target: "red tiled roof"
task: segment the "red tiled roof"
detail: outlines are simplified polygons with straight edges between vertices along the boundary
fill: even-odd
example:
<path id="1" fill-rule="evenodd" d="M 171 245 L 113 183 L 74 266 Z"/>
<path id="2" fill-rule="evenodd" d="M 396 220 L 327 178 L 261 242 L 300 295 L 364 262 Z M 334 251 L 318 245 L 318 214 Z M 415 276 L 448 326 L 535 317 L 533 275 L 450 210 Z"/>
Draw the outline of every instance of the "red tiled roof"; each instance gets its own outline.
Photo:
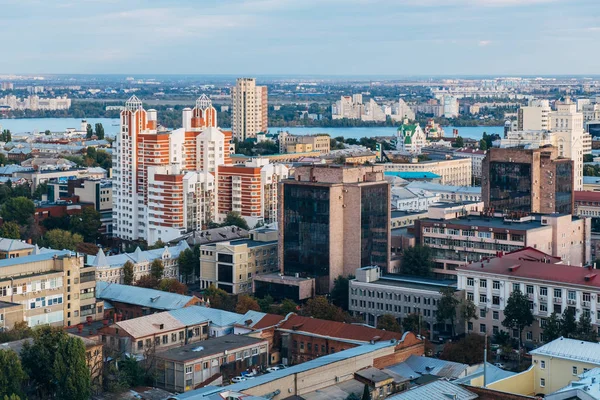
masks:
<path id="1" fill-rule="evenodd" d="M 581 267 L 532 261 L 520 260 L 505 256 L 494 258 L 488 261 L 473 263 L 466 266 L 457 268 L 458 271 L 469 271 L 494 274 L 514 277 L 518 278 L 542 280 L 547 282 L 579 285 L 600 288 L 600 276 L 595 276 L 600 271 Z"/>
<path id="2" fill-rule="evenodd" d="M 279 323 L 279 322 L 285 318 L 284 316 L 273 314 L 267 314 L 255 324 L 251 327 L 254 329 L 262 329 L 264 328 L 273 326 Z"/>
<path id="3" fill-rule="evenodd" d="M 600 202 L 600 192 L 586 191 L 575 191 L 574 194 L 574 198 L 575 202 L 586 201 L 596 202 Z"/>
<path id="4" fill-rule="evenodd" d="M 402 333 L 393 332 L 371 328 L 365 326 L 348 324 L 344 323 L 293 315 L 279 326 L 280 329 L 294 330 L 300 333 L 305 332 L 319 335 L 351 340 L 362 341 L 367 342 L 378 336 L 380 340 L 402 339 Z"/>
<path id="5" fill-rule="evenodd" d="M 512 259 L 519 260 L 535 261 L 544 262 L 555 264 L 560 262 L 563 260 L 559 257 L 550 255 L 532 247 L 528 247 L 530 246 L 524 248 L 507 253 L 502 257 L 507 257 Z"/>

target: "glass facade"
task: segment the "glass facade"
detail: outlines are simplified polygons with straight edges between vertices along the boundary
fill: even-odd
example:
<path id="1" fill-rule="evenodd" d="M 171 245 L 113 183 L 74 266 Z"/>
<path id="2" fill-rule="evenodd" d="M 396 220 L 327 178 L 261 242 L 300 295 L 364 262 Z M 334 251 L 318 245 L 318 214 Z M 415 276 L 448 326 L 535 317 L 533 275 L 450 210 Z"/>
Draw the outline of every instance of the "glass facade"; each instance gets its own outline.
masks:
<path id="1" fill-rule="evenodd" d="M 378 265 L 387 269 L 389 244 L 388 239 L 387 228 L 389 223 L 388 212 L 389 201 L 388 194 L 388 184 L 366 186 L 361 188 L 361 266 Z"/>
<path id="2" fill-rule="evenodd" d="M 284 234 L 283 255 L 285 274 L 292 275 L 297 273 L 301 276 L 315 277 L 318 285 L 324 284 L 328 287 L 328 281 L 330 254 L 329 232 L 330 228 L 330 192 L 328 187 L 296 185 L 287 182 L 284 186 L 283 216 L 284 220 L 283 232 Z"/>
<path id="3" fill-rule="evenodd" d="M 573 187 L 573 172 L 572 163 L 556 163 L 556 175 L 555 208 L 556 212 L 568 214 L 572 214 L 572 199 L 573 195 L 572 191 Z"/>
<path id="4" fill-rule="evenodd" d="M 499 211 L 509 210 L 514 211 L 530 211 L 532 206 L 531 195 L 531 165 L 527 163 L 499 162 L 490 162 L 489 178 L 490 190 L 490 206 Z"/>

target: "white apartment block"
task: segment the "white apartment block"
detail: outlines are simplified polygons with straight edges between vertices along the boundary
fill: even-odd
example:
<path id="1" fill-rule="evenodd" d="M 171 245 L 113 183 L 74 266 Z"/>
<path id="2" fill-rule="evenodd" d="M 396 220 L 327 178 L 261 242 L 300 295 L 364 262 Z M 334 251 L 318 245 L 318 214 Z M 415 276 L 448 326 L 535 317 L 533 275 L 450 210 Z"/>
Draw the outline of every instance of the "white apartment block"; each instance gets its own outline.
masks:
<path id="1" fill-rule="evenodd" d="M 445 95 L 442 100 L 443 104 L 443 114 L 445 118 L 456 118 L 459 114 L 459 103 L 457 97 L 453 96 Z"/>
<path id="2" fill-rule="evenodd" d="M 523 340 L 532 343 L 540 343 L 545 341 L 543 333 L 548 317 L 553 313 L 562 314 L 567 307 L 573 308 L 577 320 L 583 313 L 590 316 L 593 327 L 597 331 L 600 319 L 600 308 L 598 295 L 600 286 L 600 279 L 594 269 L 563 264 L 561 260 L 533 249 L 529 248 L 513 253 L 457 268 L 458 289 L 463 290 L 467 299 L 472 300 L 478 310 L 478 319 L 470 322 L 467 327 L 467 331 L 483 334 L 491 335 L 501 330 L 507 330 L 501 325 L 504 318 L 504 310 L 511 293 L 518 290 L 529 298 L 529 305 L 535 319 L 532 325 L 524 329 Z M 509 332 L 512 337 L 518 337 L 518 331 Z"/>
<path id="3" fill-rule="evenodd" d="M 268 107 L 267 86 L 257 86 L 255 78 L 238 78 L 235 86 L 231 89 L 232 105 L 232 128 L 234 137 L 242 141 L 248 138 L 254 137 L 261 132 L 266 132 L 268 125 Z"/>

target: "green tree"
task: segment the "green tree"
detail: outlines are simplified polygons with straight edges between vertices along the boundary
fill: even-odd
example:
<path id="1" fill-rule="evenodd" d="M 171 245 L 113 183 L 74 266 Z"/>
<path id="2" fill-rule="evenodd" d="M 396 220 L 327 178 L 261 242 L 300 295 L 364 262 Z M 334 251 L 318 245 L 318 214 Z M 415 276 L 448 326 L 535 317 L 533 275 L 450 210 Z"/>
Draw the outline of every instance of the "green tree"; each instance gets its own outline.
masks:
<path id="1" fill-rule="evenodd" d="M 128 387 L 133 387 L 143 385 L 145 382 L 145 376 L 143 368 L 135 357 L 125 356 L 119 363 L 119 368 L 123 373 L 127 388 Z"/>
<path id="2" fill-rule="evenodd" d="M 550 316 L 546 322 L 546 325 L 543 331 L 544 336 L 544 340 L 547 342 L 553 341 L 561 336 L 562 328 L 562 320 L 560 315 L 555 312 L 553 312 Z"/>
<path id="3" fill-rule="evenodd" d="M 32 343 L 26 341 L 21 352 L 21 358 L 25 371 L 30 377 L 30 381 L 39 398 L 57 398 L 67 400 L 89 400 L 91 383 L 89 370 L 86 364 L 86 351 L 83 342 L 80 338 L 69 336 L 62 328 L 43 326 L 34 331 Z"/>
<path id="4" fill-rule="evenodd" d="M 3 398 L 3 400 L 21 400 L 21 397 L 15 394 L 11 394 L 10 396 L 6 395 Z"/>
<path id="5" fill-rule="evenodd" d="M 382 329 L 387 331 L 396 332 L 402 332 L 402 328 L 394 316 L 390 314 L 385 314 L 378 318 L 377 325 L 377 329 Z"/>
<path id="6" fill-rule="evenodd" d="M 193 251 L 194 271 L 193 272 L 194 276 L 199 277 L 200 275 L 200 256 L 201 254 L 200 245 L 195 245 L 193 249 Z"/>
<path id="7" fill-rule="evenodd" d="M 71 232 L 79 233 L 83 237 L 85 242 L 95 243 L 98 237 L 100 228 L 102 224 L 100 218 L 100 213 L 92 207 L 84 207 L 81 214 L 71 216 L 70 223 L 70 228 Z"/>
<path id="8" fill-rule="evenodd" d="M 0 214 L 5 221 L 13 221 L 20 225 L 26 225 L 31 217 L 32 218 L 35 212 L 35 206 L 32 200 L 25 197 L 14 197 L 6 200 L 0 209 Z"/>
<path id="9" fill-rule="evenodd" d="M 483 139 L 482 138 L 479 142 L 479 146 L 480 150 L 484 150 L 484 151 L 488 149 L 487 144 L 487 142 Z"/>
<path id="10" fill-rule="evenodd" d="M 211 284 L 208 288 L 204 290 L 204 294 L 208 297 L 211 307 L 228 311 L 234 311 L 236 306 L 234 298 L 224 291 Z"/>
<path id="11" fill-rule="evenodd" d="M 187 285 L 180 282 L 174 278 L 166 278 L 160 280 L 156 288 L 159 290 L 167 292 L 180 294 L 185 295 L 188 291 Z"/>
<path id="12" fill-rule="evenodd" d="M 27 378 L 27 376 L 23 369 L 21 362 L 17 353 L 9 349 L 0 349 L 0 397 L 13 395 L 13 394 L 21 396 L 22 394 L 22 388 L 23 384 Z"/>
<path id="13" fill-rule="evenodd" d="M 468 334 L 463 338 L 455 342 L 448 342 L 445 344 L 440 358 L 445 360 L 462 363 L 471 365 L 483 362 L 484 358 L 484 346 L 485 340 L 484 336 L 477 334 Z M 488 353 L 491 357 L 491 353 L 489 349 L 490 344 L 488 340 Z"/>
<path id="14" fill-rule="evenodd" d="M 241 314 L 245 314 L 246 312 L 251 310 L 256 311 L 260 311 L 260 307 L 256 299 L 252 298 L 251 296 L 245 295 L 239 295 L 238 298 L 235 310 L 235 312 Z"/>
<path id="15" fill-rule="evenodd" d="M 0 134 L 0 141 L 7 142 L 11 142 L 12 140 L 12 138 L 10 130 L 5 129 L 2 132 L 1 136 Z"/>
<path id="16" fill-rule="evenodd" d="M 280 308 L 279 309 L 279 314 L 286 315 L 292 312 L 296 313 L 297 311 L 298 313 L 298 306 L 293 300 L 289 299 L 284 299 L 281 304 Z"/>
<path id="17" fill-rule="evenodd" d="M 342 309 L 332 304 L 331 305 L 325 296 L 316 296 L 305 303 L 301 310 L 301 315 L 307 316 L 320 319 L 342 322 L 346 320 L 348 316 Z"/>
<path id="18" fill-rule="evenodd" d="M 45 130 L 45 132 L 44 132 L 46 136 L 47 136 L 51 135 L 51 131 L 49 130 Z"/>
<path id="19" fill-rule="evenodd" d="M 228 212 L 224 221 L 221 225 L 222 226 L 236 226 L 241 228 L 247 230 L 249 229 L 248 225 L 246 221 L 238 212 L 235 212 L 231 211 L 233 212 Z"/>
<path id="20" fill-rule="evenodd" d="M 451 287 L 445 287 L 440 290 L 441 297 L 438 301 L 437 310 L 437 314 L 436 318 L 438 323 L 445 323 L 449 319 L 452 329 L 452 336 L 455 337 L 455 322 L 456 318 L 457 308 L 459 304 L 459 300 L 454 296 L 455 289 Z"/>
<path id="21" fill-rule="evenodd" d="M 332 303 L 346 311 L 348 310 L 349 304 L 349 281 L 355 277 L 353 276 L 346 277 L 339 275 L 334 281 L 334 285 L 330 294 Z"/>
<path id="22" fill-rule="evenodd" d="M 149 250 L 156 249 L 161 249 L 165 247 L 167 245 L 159 239 L 153 245 L 148 247 Z"/>
<path id="23" fill-rule="evenodd" d="M 407 316 L 403 318 L 401 322 L 402 326 L 404 332 L 410 331 L 416 334 L 420 334 L 422 327 L 422 323 L 419 315 L 412 313 Z"/>
<path id="24" fill-rule="evenodd" d="M 132 285 L 134 282 L 134 265 L 131 261 L 127 260 L 123 266 L 123 281 L 125 285 Z"/>
<path id="25" fill-rule="evenodd" d="M 178 258 L 179 272 L 183 279 L 186 284 L 190 276 L 194 274 L 196 263 L 194 259 L 194 252 L 190 249 L 186 249 L 181 252 Z"/>
<path id="26" fill-rule="evenodd" d="M 461 320 L 465 323 L 465 325 L 469 323 L 472 319 L 478 319 L 477 308 L 473 302 L 474 301 L 464 298 L 460 301 L 459 310 Z"/>
<path id="27" fill-rule="evenodd" d="M 164 272 L 164 265 L 161 259 L 157 258 L 158 259 L 154 259 L 150 265 L 150 272 L 151 276 L 158 280 L 162 279 Z"/>
<path id="28" fill-rule="evenodd" d="M 159 284 L 160 280 L 151 275 L 143 275 L 135 281 L 134 285 L 140 287 L 146 288 L 157 289 Z"/>
<path id="29" fill-rule="evenodd" d="M 103 140 L 105 136 L 103 125 L 100 123 L 96 123 L 95 126 L 95 134 L 99 140 Z"/>
<path id="30" fill-rule="evenodd" d="M 423 245 L 416 245 L 416 246 L 403 249 L 401 267 L 402 273 L 407 275 L 428 276 L 432 275 L 433 261 L 433 257 L 431 248 Z"/>
<path id="31" fill-rule="evenodd" d="M 20 239 L 21 235 L 20 232 L 20 228 L 18 224 L 14 222 L 5 222 L 0 228 L 0 237 L 10 239 Z"/>
<path id="32" fill-rule="evenodd" d="M 267 313 L 271 313 L 274 300 L 272 296 L 268 295 L 261 299 L 257 299 L 261 312 Z"/>
<path id="33" fill-rule="evenodd" d="M 42 196 L 48 194 L 48 186 L 46 182 L 38 184 L 32 195 L 32 199 L 35 200 L 42 200 Z"/>
<path id="34" fill-rule="evenodd" d="M 83 238 L 80 234 L 58 229 L 53 230 L 49 231 L 43 236 L 43 244 L 47 247 L 54 249 L 61 250 L 65 249 L 73 251 L 76 251 L 77 245 L 83 242 Z"/>
<path id="35" fill-rule="evenodd" d="M 504 312 L 505 318 L 502 322 L 502 325 L 510 329 L 517 329 L 519 336 L 519 351 L 522 343 L 522 332 L 524 328 L 530 326 L 533 322 L 534 318 L 529 305 L 529 299 L 519 290 L 517 290 L 512 292 L 508 299 Z"/>
<path id="36" fill-rule="evenodd" d="M 579 320 L 577 324 L 577 339 L 579 340 L 597 343 L 597 332 L 593 329 L 589 313 L 582 312 L 580 316 Z"/>
<path id="37" fill-rule="evenodd" d="M 577 336 L 577 323 L 575 313 L 575 309 L 572 307 L 567 307 L 563 312 L 562 317 L 561 332 L 561 336 L 568 338 L 573 338 Z"/>
<path id="38" fill-rule="evenodd" d="M 91 124 L 87 124 L 86 131 L 86 138 L 91 139 L 93 135 L 93 130 Z"/>
<path id="39" fill-rule="evenodd" d="M 464 140 L 461 136 L 457 136 L 453 144 L 452 143 L 452 147 L 459 148 L 465 147 L 464 146 Z"/>

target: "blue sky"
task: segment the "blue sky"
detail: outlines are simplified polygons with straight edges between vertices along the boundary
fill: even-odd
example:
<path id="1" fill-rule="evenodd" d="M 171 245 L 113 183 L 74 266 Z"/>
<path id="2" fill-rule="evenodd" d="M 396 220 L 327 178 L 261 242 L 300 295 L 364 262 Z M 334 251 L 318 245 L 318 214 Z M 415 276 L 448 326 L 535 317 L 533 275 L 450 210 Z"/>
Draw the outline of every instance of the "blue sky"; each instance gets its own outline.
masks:
<path id="1" fill-rule="evenodd" d="M 151 0 L 0 0 L 0 31 L 2 38 L 0 73 L 246 74 L 396 75 L 519 74 L 600 74 L 600 0 Z"/>

